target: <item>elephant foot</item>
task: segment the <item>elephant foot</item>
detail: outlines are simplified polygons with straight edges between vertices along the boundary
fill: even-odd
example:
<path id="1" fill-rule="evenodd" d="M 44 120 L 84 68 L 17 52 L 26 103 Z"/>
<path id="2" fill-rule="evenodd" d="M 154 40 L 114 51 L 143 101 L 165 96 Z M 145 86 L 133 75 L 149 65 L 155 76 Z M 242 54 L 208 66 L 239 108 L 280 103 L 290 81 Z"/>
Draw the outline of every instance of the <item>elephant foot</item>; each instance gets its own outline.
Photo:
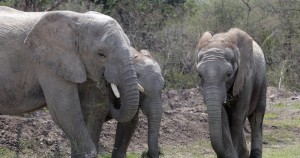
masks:
<path id="1" fill-rule="evenodd" d="M 153 153 L 152 151 L 152 153 L 148 151 L 144 151 L 141 156 L 143 158 L 158 158 L 162 155 L 164 154 L 160 151 L 160 150 L 159 148 L 158 153 Z"/>
<path id="2" fill-rule="evenodd" d="M 112 158 L 126 158 L 126 152 L 117 152 L 113 151 L 112 156 Z"/>
<path id="3" fill-rule="evenodd" d="M 105 151 L 105 147 L 101 144 L 99 144 L 97 148 L 97 153 L 100 154 L 107 152 Z"/>
<path id="4" fill-rule="evenodd" d="M 97 158 L 97 154 L 96 150 L 94 150 L 88 153 L 84 152 L 86 153 L 75 153 L 73 154 L 72 152 L 71 157 L 72 158 Z"/>
<path id="5" fill-rule="evenodd" d="M 250 153 L 250 158 L 261 158 L 262 156 L 262 151 L 258 149 L 252 149 Z"/>

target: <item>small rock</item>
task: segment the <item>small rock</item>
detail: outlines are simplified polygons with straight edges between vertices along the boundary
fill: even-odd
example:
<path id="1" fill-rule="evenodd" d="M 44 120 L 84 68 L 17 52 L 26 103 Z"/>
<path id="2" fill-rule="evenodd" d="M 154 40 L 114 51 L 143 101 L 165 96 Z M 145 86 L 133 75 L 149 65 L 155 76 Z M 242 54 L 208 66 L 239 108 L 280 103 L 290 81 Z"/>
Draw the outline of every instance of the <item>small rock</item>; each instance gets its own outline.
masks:
<path id="1" fill-rule="evenodd" d="M 293 97 L 291 97 L 291 100 L 296 100 L 300 98 L 297 96 Z"/>
<path id="2" fill-rule="evenodd" d="M 272 102 L 275 100 L 275 94 L 271 94 L 273 95 L 269 95 L 271 96 L 269 97 Z"/>
<path id="3" fill-rule="evenodd" d="M 168 110 L 163 112 L 166 114 L 173 114 L 174 112 L 174 110 Z"/>
<path id="4" fill-rule="evenodd" d="M 50 145 L 53 145 L 54 142 L 49 138 L 45 141 L 46 145 L 52 146 Z"/>

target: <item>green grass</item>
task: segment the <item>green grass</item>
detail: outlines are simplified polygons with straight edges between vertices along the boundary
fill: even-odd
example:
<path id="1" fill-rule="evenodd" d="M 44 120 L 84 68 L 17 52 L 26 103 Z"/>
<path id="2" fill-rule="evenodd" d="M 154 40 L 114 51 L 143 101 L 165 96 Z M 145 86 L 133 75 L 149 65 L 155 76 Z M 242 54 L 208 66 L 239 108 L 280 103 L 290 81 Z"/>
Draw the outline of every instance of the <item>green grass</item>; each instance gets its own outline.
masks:
<path id="1" fill-rule="evenodd" d="M 288 131 L 285 129 L 275 129 L 271 131 L 265 132 L 263 137 L 264 141 L 268 142 L 268 144 L 286 143 L 292 142 L 296 139 L 294 134 L 292 132 Z"/>
<path id="2" fill-rule="evenodd" d="M 300 144 L 295 144 L 297 145 L 284 145 L 284 147 L 282 146 L 274 146 L 270 148 L 265 148 L 263 151 L 263 158 L 299 158 L 300 156 Z"/>
<path id="3" fill-rule="evenodd" d="M 287 107 L 287 104 L 283 103 L 276 103 L 278 104 L 274 104 L 273 107 L 278 108 L 283 108 Z"/>
<path id="4" fill-rule="evenodd" d="M 127 153 L 127 158 L 140 158 L 141 156 L 141 154 L 139 153 Z M 111 154 L 109 153 L 107 154 L 102 154 L 97 157 L 99 158 L 111 158 Z"/>
<path id="5" fill-rule="evenodd" d="M 30 149 L 34 150 L 36 147 L 37 146 L 38 146 L 39 141 L 35 139 L 29 139 L 25 140 L 22 140 L 20 143 L 22 148 L 25 149 Z"/>
<path id="6" fill-rule="evenodd" d="M 270 127 L 275 127 L 264 131 L 264 137 L 263 135 L 264 142 L 268 143 L 263 146 L 263 158 L 300 158 L 300 140 L 298 132 L 300 128 L 300 115 L 295 114 L 300 108 L 300 103 L 296 102 L 290 103 L 292 104 L 280 103 L 274 104 L 270 111 L 265 115 L 264 124 Z"/>
<path id="7" fill-rule="evenodd" d="M 274 113 L 267 113 L 266 115 L 265 113 L 264 119 L 274 119 L 278 118 L 278 114 Z"/>
<path id="8" fill-rule="evenodd" d="M 300 109 L 300 103 L 295 103 L 291 104 L 292 107 L 296 109 Z"/>
<path id="9" fill-rule="evenodd" d="M 300 128 L 300 115 L 298 116 L 293 117 L 295 118 L 283 118 L 279 120 L 275 119 L 278 115 L 279 114 L 268 113 L 270 114 L 266 114 L 266 116 L 264 120 L 264 124 L 269 125 L 270 125 L 283 128 L 287 130 L 289 130 L 291 128 Z"/>
<path id="10" fill-rule="evenodd" d="M 3 147 L 1 147 L 0 150 L 0 157 L 3 158 L 10 158 L 17 157 L 15 151 L 13 151 L 7 148 Z"/>
<path id="11" fill-rule="evenodd" d="M 201 140 L 201 141 L 185 146 L 175 147 L 165 147 L 163 150 L 164 155 L 161 157 L 168 158 L 181 158 L 185 157 L 194 158 L 215 158 L 214 153 L 213 149 L 212 149 L 209 141 L 205 140 Z"/>
<path id="12" fill-rule="evenodd" d="M 277 127 L 281 127 L 285 129 L 289 129 L 294 127 L 299 128 L 300 128 L 300 118 L 294 118 L 296 119 L 286 120 L 285 119 L 278 121 L 280 120 L 275 121 L 269 120 L 264 120 L 264 124 L 269 125 L 271 125 Z"/>
<path id="13" fill-rule="evenodd" d="M 300 109 L 300 103 L 295 102 L 291 104 L 290 105 L 285 103 L 279 103 L 272 105 L 272 107 L 277 108 L 284 108 L 291 107 L 296 109 Z"/>

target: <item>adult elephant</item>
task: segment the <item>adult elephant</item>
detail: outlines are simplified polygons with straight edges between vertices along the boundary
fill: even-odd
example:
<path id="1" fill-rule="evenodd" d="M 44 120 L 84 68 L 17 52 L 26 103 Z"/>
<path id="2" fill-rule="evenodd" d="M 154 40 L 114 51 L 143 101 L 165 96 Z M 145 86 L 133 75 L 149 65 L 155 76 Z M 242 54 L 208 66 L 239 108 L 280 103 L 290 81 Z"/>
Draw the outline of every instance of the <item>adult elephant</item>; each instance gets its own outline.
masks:
<path id="1" fill-rule="evenodd" d="M 155 158 L 159 157 L 158 140 L 159 132 L 163 109 L 162 108 L 162 98 L 161 94 L 164 86 L 164 80 L 162 76 L 160 66 L 151 54 L 146 50 L 140 50 L 140 53 L 135 49 L 131 47 L 131 54 L 136 71 L 139 84 L 141 85 L 140 94 L 140 102 L 139 106 L 142 111 L 146 116 L 148 121 L 148 147 L 149 149 L 147 155 L 148 157 Z M 131 138 L 135 130 L 138 120 L 138 111 L 135 116 L 132 120 L 128 121 L 122 121 L 118 122 L 114 147 L 112 154 L 112 158 L 125 158 L 127 149 Z M 90 126 L 89 130 L 91 131 L 92 137 L 95 144 L 99 144 L 99 137 L 103 122 L 112 119 L 111 115 L 107 113 L 108 114 L 105 119 L 104 115 L 97 115 L 100 117 L 96 117 L 90 118 L 86 117 L 86 121 L 89 122 Z M 120 100 L 113 95 L 110 89 L 108 93 L 106 88 L 104 88 L 103 83 L 99 83 L 102 92 L 109 95 L 110 100 L 105 102 L 102 101 L 101 104 L 110 104 L 114 106 L 120 106 Z M 92 101 L 95 99 L 90 99 L 88 100 Z M 109 111 L 105 109 L 101 111 Z M 97 93 L 97 90 L 94 91 Z"/>
<path id="2" fill-rule="evenodd" d="M 197 70 L 201 79 L 201 85 L 203 92 L 204 101 L 207 107 L 208 118 L 210 138 L 212 146 L 218 157 L 222 158 L 224 157 L 245 158 L 249 156 L 243 130 L 246 117 L 248 117 L 251 128 L 251 148 L 250 157 L 262 157 L 262 124 L 265 111 L 266 101 L 266 89 L 265 62 L 263 52 L 257 43 L 245 32 L 236 28 L 234 28 L 225 33 L 220 33 L 213 35 L 209 32 L 205 32 L 199 41 L 198 47 L 197 66 Z"/>
<path id="3" fill-rule="evenodd" d="M 88 83 L 105 80 L 110 83 L 115 90 L 119 87 L 120 95 L 121 105 L 117 107 L 111 105 L 110 110 L 114 118 L 121 122 L 125 122 L 131 120 L 135 115 L 138 109 L 139 99 L 138 84 L 135 70 L 130 55 L 130 44 L 129 40 L 118 23 L 111 17 L 95 12 L 89 12 L 84 14 L 68 11 L 39 12 L 31 13 L 19 11 L 6 7 L 0 7 L 0 109 L 0 114 L 17 114 L 32 111 L 38 109 L 47 105 L 53 119 L 64 132 L 71 142 L 71 150 L 72 157 L 96 157 L 96 149 L 83 118 L 80 102 L 85 102 L 81 94 L 90 93 L 91 89 L 78 87 L 91 86 Z M 87 90 L 83 92 L 78 90 Z"/>

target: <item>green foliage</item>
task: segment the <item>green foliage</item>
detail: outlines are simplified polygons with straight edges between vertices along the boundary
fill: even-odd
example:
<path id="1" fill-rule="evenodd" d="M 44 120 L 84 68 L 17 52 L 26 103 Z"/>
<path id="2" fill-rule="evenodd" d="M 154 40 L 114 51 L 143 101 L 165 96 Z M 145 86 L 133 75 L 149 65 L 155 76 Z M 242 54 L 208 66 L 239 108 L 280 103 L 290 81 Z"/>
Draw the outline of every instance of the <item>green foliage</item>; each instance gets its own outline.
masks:
<path id="1" fill-rule="evenodd" d="M 299 18 L 300 13 L 295 11 L 291 4 L 294 2 L 289 2 L 283 9 L 279 7 L 283 3 L 276 0 L 266 2 L 256 1 L 257 0 L 247 1 L 247 5 L 241 1 L 229 0 L 220 0 L 200 1 L 188 0 L 185 4 L 188 14 L 181 19 L 180 18 L 183 27 L 180 28 L 189 27 L 196 34 L 200 34 L 206 31 L 220 32 L 225 31 L 232 27 L 238 27 L 249 33 L 261 46 L 265 54 L 267 65 L 267 75 L 270 85 L 276 85 L 280 83 L 283 86 L 299 90 L 300 84 L 298 84 L 300 80 L 299 73 L 299 58 L 297 54 L 299 48 L 299 39 L 297 35 L 298 30 L 292 29 L 296 26 L 299 26 L 299 22 L 294 18 Z M 282 20 L 282 16 L 284 16 L 286 20 Z M 286 26 L 290 24 L 290 28 Z"/>
<path id="2" fill-rule="evenodd" d="M 6 6 L 13 7 L 17 5 L 17 1 L 15 0 L 0 0 L 0 6 Z"/>
<path id="3" fill-rule="evenodd" d="M 54 8 L 54 10 L 71 10 L 81 12 L 92 10 L 104 13 L 109 15 L 116 19 L 121 25 L 130 39 L 133 46 L 138 49 L 148 49 L 158 57 L 165 76 L 167 84 L 172 88 L 179 88 L 190 87 L 192 81 L 191 76 L 196 75 L 195 66 L 195 50 L 199 37 L 204 31 L 211 31 L 215 33 L 226 31 L 232 27 L 237 27 L 248 32 L 263 49 L 265 56 L 267 68 L 267 76 L 269 85 L 285 87 L 295 90 L 300 90 L 300 69 L 299 65 L 300 57 L 300 39 L 298 35 L 300 34 L 299 7 L 300 0 L 287 1 L 277 0 L 270 0 L 266 1 L 256 0 L 239 1 L 233 0 L 95 0 L 89 1 L 69 0 Z M 35 0 L 36 4 L 36 11 L 43 11 L 54 5 L 56 1 L 50 0 Z M 4 5 L 16 8 L 21 9 L 21 3 L 25 0 L 0 0 L 0 5 Z M 26 11 L 33 11 L 33 3 L 27 5 Z"/>
<path id="4" fill-rule="evenodd" d="M 167 81 L 166 88 L 191 88 L 196 86 L 197 82 L 197 77 L 195 73 L 195 75 L 191 74 L 185 74 L 181 71 L 176 70 L 172 69 L 166 69 L 165 80 Z"/>

